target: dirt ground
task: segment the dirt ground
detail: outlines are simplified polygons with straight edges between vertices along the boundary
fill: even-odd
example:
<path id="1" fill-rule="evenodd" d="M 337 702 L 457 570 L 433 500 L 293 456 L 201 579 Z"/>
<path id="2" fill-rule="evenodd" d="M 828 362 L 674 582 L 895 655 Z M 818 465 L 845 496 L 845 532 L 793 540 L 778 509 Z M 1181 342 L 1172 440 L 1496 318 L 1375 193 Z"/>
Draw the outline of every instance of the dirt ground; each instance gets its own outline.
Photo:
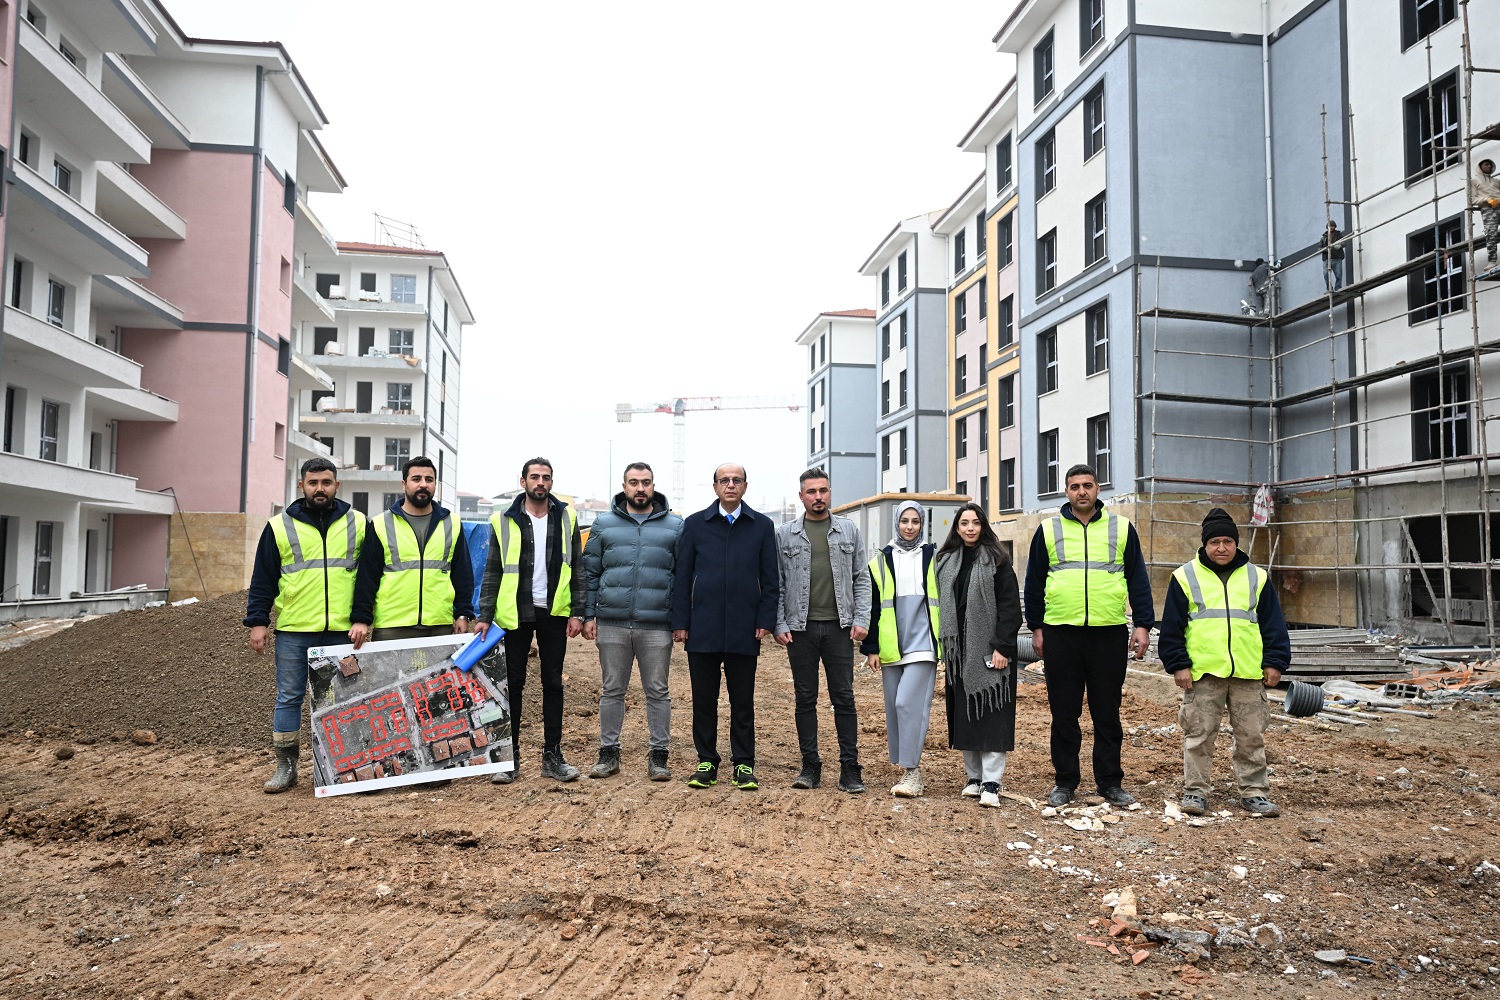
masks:
<path id="1" fill-rule="evenodd" d="M 1181 770 L 1174 690 L 1166 678 L 1130 674 L 1124 706 L 1127 781 L 1143 808 L 1048 815 L 1011 798 L 992 811 L 958 797 L 963 774 L 936 703 L 924 762 L 929 794 L 918 801 L 893 799 L 878 678 L 861 671 L 857 694 L 868 795 L 789 788 L 798 763 L 786 656 L 770 643 L 761 658 L 757 687 L 758 793 L 646 781 L 644 709 L 638 687 L 630 692 L 621 775 L 563 785 L 538 778 L 539 698 L 527 698 L 520 781 L 503 788 L 473 777 L 433 790 L 314 800 L 305 755 L 302 786 L 282 796 L 263 795 L 274 666 L 245 649 L 240 594 L 203 604 L 117 613 L 0 653 L 0 997 L 257 997 L 1100 997 L 1446 997 L 1492 994 L 1500 980 L 1500 707 L 1461 705 L 1430 719 L 1379 715 L 1366 728 L 1275 727 L 1268 733 L 1280 819 L 1251 819 L 1231 805 L 1227 737 L 1220 741 L 1215 814 L 1200 826 L 1168 821 Z M 1007 790 L 1035 799 L 1050 787 L 1045 687 L 1020 686 L 1018 749 L 1008 761 Z M 597 745 L 598 666 L 591 644 L 575 639 L 569 651 L 565 748 L 572 762 L 587 767 Z M 672 767 L 681 780 L 693 766 L 685 659 L 675 655 Z M 827 704 L 820 715 L 825 759 L 837 757 Z M 1314 956 L 1336 948 L 1353 957 L 1333 965 Z M 1133 894 L 1138 917 L 1110 908 Z M 132 742 L 134 730 L 152 730 L 154 745 Z"/>

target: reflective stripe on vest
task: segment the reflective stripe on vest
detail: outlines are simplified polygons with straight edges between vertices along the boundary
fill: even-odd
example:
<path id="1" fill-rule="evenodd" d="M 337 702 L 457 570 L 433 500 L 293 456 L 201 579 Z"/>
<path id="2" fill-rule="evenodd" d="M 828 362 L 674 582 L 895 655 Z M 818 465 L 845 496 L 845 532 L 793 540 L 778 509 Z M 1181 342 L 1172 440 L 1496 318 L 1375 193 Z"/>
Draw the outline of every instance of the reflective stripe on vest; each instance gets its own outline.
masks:
<path id="1" fill-rule="evenodd" d="M 879 551 L 868 566 L 881 596 L 877 609 L 878 621 L 879 657 L 882 663 L 893 664 L 901 659 L 895 604 L 895 581 L 884 551 Z M 928 611 L 931 625 L 934 657 L 941 659 L 941 647 L 939 641 L 939 606 L 936 573 L 936 558 L 928 561 L 925 585 Z"/>
<path id="2" fill-rule="evenodd" d="M 1043 533 L 1049 557 L 1049 571 L 1046 578 L 1044 624 L 1104 626 L 1126 624 L 1125 608 L 1128 592 L 1124 571 L 1124 552 L 1128 536 L 1128 521 L 1105 510 L 1087 524 L 1058 515 L 1051 518 Z"/>
<path id="3" fill-rule="evenodd" d="M 521 586 L 520 571 L 521 537 L 517 524 L 504 513 L 491 515 L 490 522 L 499 543 L 502 559 L 502 574 L 497 592 L 494 622 L 506 630 L 515 629 L 519 623 L 518 600 Z M 561 532 L 559 576 L 549 613 L 557 617 L 568 617 L 572 615 L 571 592 L 571 568 L 572 538 L 577 526 L 577 512 L 570 506 L 563 506 L 566 516 Z M 545 539 L 540 545 L 545 560 Z M 533 538 L 534 551 L 538 546 Z"/>
<path id="4" fill-rule="evenodd" d="M 414 530 L 405 519 L 389 509 L 373 522 L 384 549 L 384 569 L 376 599 L 373 628 L 451 624 L 454 620 L 454 591 L 450 569 L 457 546 L 452 516 L 441 518 L 441 541 L 434 525 L 424 545 L 419 547 Z"/>
<path id="5" fill-rule="evenodd" d="M 1191 676 L 1195 680 L 1207 674 L 1253 680 L 1263 678 L 1263 647 L 1256 608 L 1267 577 L 1249 562 L 1234 571 L 1222 582 L 1215 573 L 1205 589 L 1197 559 L 1178 568 L 1173 575 L 1188 597 L 1188 616 L 1185 631 L 1185 647 L 1191 663 Z"/>
<path id="6" fill-rule="evenodd" d="M 289 632 L 340 631 L 348 629 L 360 543 L 364 533 L 365 517 L 352 509 L 329 525 L 326 535 L 315 526 L 284 512 L 269 522 L 281 561 L 280 576 L 275 604 L 278 629 Z"/>

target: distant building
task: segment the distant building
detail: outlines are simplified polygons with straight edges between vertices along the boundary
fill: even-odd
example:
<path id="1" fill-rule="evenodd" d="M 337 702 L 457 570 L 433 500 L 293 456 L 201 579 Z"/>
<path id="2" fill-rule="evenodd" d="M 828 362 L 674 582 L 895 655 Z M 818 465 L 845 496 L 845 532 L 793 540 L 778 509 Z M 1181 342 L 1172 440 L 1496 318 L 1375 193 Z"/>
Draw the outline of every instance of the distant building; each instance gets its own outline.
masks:
<path id="1" fill-rule="evenodd" d="M 807 467 L 823 467 L 828 473 L 836 495 L 861 496 L 873 490 L 877 482 L 877 457 L 874 415 L 876 402 L 877 368 L 874 310 L 868 309 L 821 312 L 796 340 L 808 350 Z"/>

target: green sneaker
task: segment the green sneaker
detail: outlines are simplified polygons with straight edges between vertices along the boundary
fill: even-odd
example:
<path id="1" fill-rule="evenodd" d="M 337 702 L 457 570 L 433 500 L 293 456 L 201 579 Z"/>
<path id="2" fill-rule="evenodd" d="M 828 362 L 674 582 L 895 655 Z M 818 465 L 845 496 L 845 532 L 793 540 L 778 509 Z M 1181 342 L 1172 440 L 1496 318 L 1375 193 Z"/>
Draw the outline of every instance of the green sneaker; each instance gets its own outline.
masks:
<path id="1" fill-rule="evenodd" d="M 707 788 L 717 784 L 717 765 L 707 761 L 701 761 L 697 767 L 695 774 L 686 783 L 693 788 Z"/>
<path id="2" fill-rule="evenodd" d="M 737 788 L 743 791 L 751 791 L 759 788 L 752 767 L 746 764 L 740 764 L 735 766 L 733 773 L 732 784 Z"/>

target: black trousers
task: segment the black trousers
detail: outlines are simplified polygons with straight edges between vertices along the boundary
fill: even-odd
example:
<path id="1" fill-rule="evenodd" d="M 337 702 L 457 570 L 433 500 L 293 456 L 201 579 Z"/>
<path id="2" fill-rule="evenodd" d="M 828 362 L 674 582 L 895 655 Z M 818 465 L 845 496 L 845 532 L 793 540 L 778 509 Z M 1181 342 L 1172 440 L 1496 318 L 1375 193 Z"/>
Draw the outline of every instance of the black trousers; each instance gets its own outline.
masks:
<path id="1" fill-rule="evenodd" d="M 692 691 L 693 739 L 699 762 L 707 761 L 717 765 L 722 761 L 718 752 L 718 702 L 722 675 L 730 702 L 730 746 L 732 764 L 755 765 L 754 707 L 754 685 L 758 657 L 749 654 L 713 653 L 687 653 Z"/>
<path id="2" fill-rule="evenodd" d="M 1080 780 L 1081 729 L 1079 723 L 1086 694 L 1093 727 L 1092 768 L 1097 788 L 1103 789 L 1122 785 L 1121 749 L 1123 738 L 1120 710 L 1128 650 L 1129 626 L 1072 626 L 1043 625 L 1045 676 L 1051 717 L 1050 750 L 1057 786 L 1076 789 Z"/>
<path id="3" fill-rule="evenodd" d="M 806 631 L 792 632 L 792 644 L 787 647 L 795 694 L 795 719 L 802 761 L 819 762 L 817 709 L 820 660 L 827 676 L 827 684 L 838 740 L 841 764 L 858 764 L 857 723 L 853 685 L 853 647 L 849 629 L 840 627 L 838 621 L 811 621 L 806 624 Z"/>
<path id="4" fill-rule="evenodd" d="M 505 651 L 513 752 L 519 763 L 519 733 L 530 646 L 535 636 L 539 652 L 544 728 L 544 748 L 560 748 L 562 734 L 563 698 L 563 669 L 567 638 L 566 631 L 568 618 L 549 615 L 546 609 L 536 609 L 536 620 L 522 623 L 507 631 L 503 641 Z"/>

